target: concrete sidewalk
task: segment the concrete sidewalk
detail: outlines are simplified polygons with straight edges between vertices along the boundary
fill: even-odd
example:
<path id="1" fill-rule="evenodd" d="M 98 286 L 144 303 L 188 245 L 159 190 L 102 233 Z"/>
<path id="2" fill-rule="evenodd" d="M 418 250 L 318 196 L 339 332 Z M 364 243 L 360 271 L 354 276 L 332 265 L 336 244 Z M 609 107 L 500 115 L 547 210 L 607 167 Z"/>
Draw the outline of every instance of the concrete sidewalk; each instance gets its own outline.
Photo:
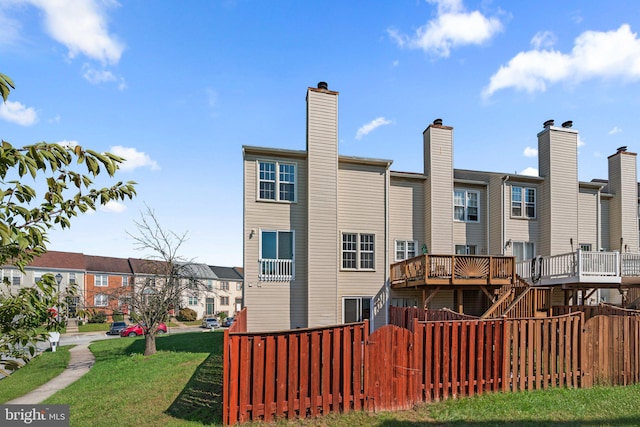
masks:
<path id="1" fill-rule="evenodd" d="M 8 404 L 36 404 L 40 403 L 58 391 L 65 388 L 89 371 L 95 362 L 95 357 L 88 348 L 89 344 L 79 344 L 70 350 L 71 358 L 68 366 L 61 374 L 34 390 L 19 398 L 6 402 Z"/>

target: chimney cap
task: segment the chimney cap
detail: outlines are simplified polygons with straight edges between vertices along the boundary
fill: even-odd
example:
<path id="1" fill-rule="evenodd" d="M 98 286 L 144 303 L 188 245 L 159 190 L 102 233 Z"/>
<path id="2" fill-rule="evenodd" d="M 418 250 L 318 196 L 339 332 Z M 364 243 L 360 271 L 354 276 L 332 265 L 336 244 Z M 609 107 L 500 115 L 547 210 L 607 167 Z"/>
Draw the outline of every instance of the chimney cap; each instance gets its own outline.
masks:
<path id="1" fill-rule="evenodd" d="M 442 126 L 443 124 L 443 120 L 440 118 L 438 118 L 433 121 L 433 125 Z"/>
<path id="2" fill-rule="evenodd" d="M 626 152 L 627 150 L 627 146 L 622 146 L 617 148 L 617 152 Z"/>
<path id="3" fill-rule="evenodd" d="M 554 126 L 554 121 L 555 120 L 551 119 L 549 120 L 548 120 L 543 123 L 543 127 L 548 128 L 546 127 Z"/>
<path id="4" fill-rule="evenodd" d="M 328 86 L 327 82 L 321 81 L 317 83 L 317 88 L 320 89 L 328 90 Z"/>
<path id="5" fill-rule="evenodd" d="M 563 128 L 571 128 L 573 124 L 574 123 L 570 120 L 563 122 L 562 125 Z"/>

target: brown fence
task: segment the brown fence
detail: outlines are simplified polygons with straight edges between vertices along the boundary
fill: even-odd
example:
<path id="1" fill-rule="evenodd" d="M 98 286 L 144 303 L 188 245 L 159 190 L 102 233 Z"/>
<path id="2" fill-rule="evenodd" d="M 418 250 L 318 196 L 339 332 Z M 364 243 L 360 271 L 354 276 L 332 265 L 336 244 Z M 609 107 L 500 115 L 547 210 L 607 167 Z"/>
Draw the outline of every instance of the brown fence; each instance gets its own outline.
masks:
<path id="1" fill-rule="evenodd" d="M 446 308 L 438 310 L 426 309 L 415 307 L 403 307 L 389 306 L 389 324 L 395 325 L 401 327 L 406 328 L 413 331 L 413 319 L 418 319 L 419 321 L 456 320 L 476 320 L 478 317 L 458 313 Z"/>
<path id="2" fill-rule="evenodd" d="M 554 316 L 578 312 L 583 312 L 586 320 L 599 315 L 633 316 L 640 316 L 640 311 L 638 310 L 627 309 L 608 304 L 600 304 L 595 306 L 583 305 L 576 305 L 556 306 L 552 307 L 552 312 Z"/>
<path id="3" fill-rule="evenodd" d="M 393 325 L 383 326 L 370 335 L 368 322 L 322 328 L 258 334 L 225 332 L 223 419 L 225 424 L 261 420 L 269 422 L 279 418 L 306 418 L 334 412 L 394 410 L 410 408 L 416 403 L 497 391 L 537 390 L 558 387 L 588 387 L 594 384 L 628 384 L 640 382 L 640 316 L 597 316 L 585 322 L 584 312 L 548 318 L 420 321 L 413 317 L 411 330 Z M 397 311 L 396 319 L 407 319 Z"/>
<path id="4" fill-rule="evenodd" d="M 280 418 L 302 418 L 335 412 L 346 412 L 363 409 L 365 402 L 366 379 L 363 375 L 366 343 L 369 337 L 369 325 L 366 321 L 361 323 L 314 329 L 303 329 L 292 331 L 254 334 L 225 332 L 223 423 L 228 424 L 257 420 L 271 421 Z"/>

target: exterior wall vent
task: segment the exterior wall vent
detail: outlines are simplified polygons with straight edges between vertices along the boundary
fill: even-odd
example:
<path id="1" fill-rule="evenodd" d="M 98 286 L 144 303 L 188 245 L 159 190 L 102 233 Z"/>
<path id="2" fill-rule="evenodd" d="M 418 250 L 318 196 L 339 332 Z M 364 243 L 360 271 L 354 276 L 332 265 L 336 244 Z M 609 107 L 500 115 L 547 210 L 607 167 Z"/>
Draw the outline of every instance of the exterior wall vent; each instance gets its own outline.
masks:
<path id="1" fill-rule="evenodd" d="M 565 128 L 571 128 L 573 124 L 573 122 L 569 120 L 570 121 L 566 121 L 562 123 L 562 127 Z"/>
<path id="2" fill-rule="evenodd" d="M 443 120 L 439 118 L 433 121 L 433 125 L 440 126 L 442 126 L 443 122 Z"/>
<path id="3" fill-rule="evenodd" d="M 328 90 L 328 86 L 327 82 L 320 81 L 322 82 L 318 82 L 317 87 L 319 89 L 321 89 Z"/>
<path id="4" fill-rule="evenodd" d="M 543 123 L 543 127 L 545 128 L 549 127 L 554 126 L 554 120 L 548 120 Z"/>

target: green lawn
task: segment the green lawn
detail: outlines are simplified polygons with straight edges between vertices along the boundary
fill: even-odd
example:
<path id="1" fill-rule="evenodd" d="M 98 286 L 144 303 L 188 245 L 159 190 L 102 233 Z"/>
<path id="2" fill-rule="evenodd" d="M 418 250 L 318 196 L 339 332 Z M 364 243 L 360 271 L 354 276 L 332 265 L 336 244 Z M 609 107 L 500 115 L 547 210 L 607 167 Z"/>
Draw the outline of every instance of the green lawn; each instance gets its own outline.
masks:
<path id="1" fill-rule="evenodd" d="M 80 325 L 78 327 L 79 332 L 93 332 L 108 331 L 110 328 L 111 323 L 88 323 Z"/>
<path id="2" fill-rule="evenodd" d="M 90 372 L 63 391 L 53 396 L 45 402 L 71 404 L 71 426 L 112 426 L 116 425 L 159 426 L 221 425 L 222 363 L 223 332 L 212 333 L 201 332 L 165 335 L 157 338 L 158 354 L 144 358 L 144 338 L 104 340 L 93 343 L 90 348 L 96 356 L 96 363 Z M 313 420 L 297 421 L 293 424 L 303 426 L 380 426 L 384 427 L 445 426 L 601 426 L 640 426 L 640 385 L 624 387 L 598 387 L 591 389 L 557 389 L 546 391 L 486 394 L 481 396 L 420 405 L 411 411 L 371 413 L 359 412 L 345 415 L 333 414 Z M 0 382 L 0 393 L 15 392 L 22 381 L 7 382 L 10 378 Z M 40 376 L 35 361 L 23 370 L 25 375 Z M 277 425 L 287 425 L 287 421 L 280 421 Z M 26 391 L 23 387 L 16 396 Z"/>
<path id="3" fill-rule="evenodd" d="M 63 346 L 57 348 L 57 352 L 52 352 L 48 350 L 32 360 L 24 367 L 18 370 L 10 376 L 0 380 L 0 403 L 3 403 L 23 395 L 35 389 L 61 373 L 69 363 L 70 357 L 69 349 L 74 346 Z"/>

